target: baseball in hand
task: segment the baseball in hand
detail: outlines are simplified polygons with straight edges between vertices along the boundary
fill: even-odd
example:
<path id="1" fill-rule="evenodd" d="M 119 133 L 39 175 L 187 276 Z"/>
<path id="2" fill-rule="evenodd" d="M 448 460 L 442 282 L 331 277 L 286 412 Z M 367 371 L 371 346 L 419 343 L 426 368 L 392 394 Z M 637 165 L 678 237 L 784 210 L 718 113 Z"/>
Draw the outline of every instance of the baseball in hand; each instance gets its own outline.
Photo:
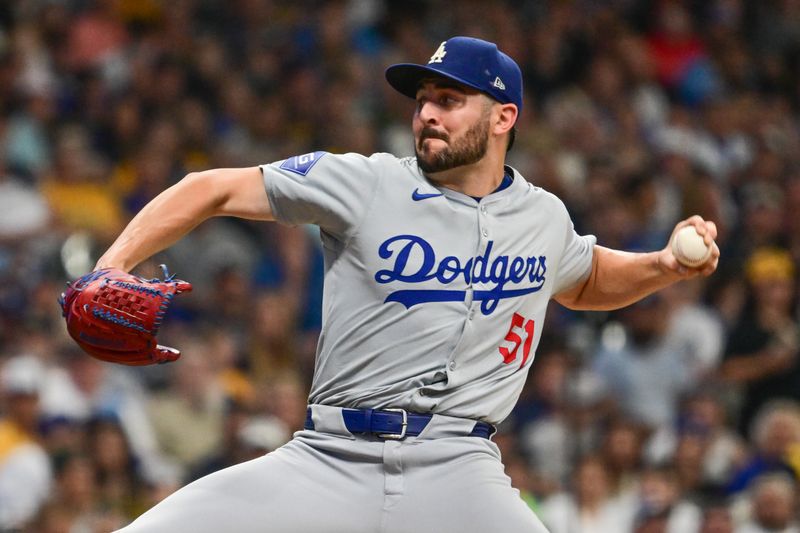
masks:
<path id="1" fill-rule="evenodd" d="M 674 236 L 671 247 L 672 252 L 678 262 L 687 267 L 695 268 L 703 265 L 710 257 L 712 252 L 712 248 L 706 245 L 702 236 L 698 234 L 694 226 L 687 226 L 680 229 Z"/>

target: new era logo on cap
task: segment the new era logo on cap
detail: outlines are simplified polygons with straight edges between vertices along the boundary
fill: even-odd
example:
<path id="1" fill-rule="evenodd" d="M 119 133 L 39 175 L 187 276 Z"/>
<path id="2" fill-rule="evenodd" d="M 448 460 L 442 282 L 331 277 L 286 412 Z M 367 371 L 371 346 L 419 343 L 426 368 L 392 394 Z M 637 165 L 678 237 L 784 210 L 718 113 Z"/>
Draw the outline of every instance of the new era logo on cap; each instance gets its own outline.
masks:
<path id="1" fill-rule="evenodd" d="M 522 73 L 516 62 L 498 49 L 494 43 L 468 37 L 454 37 L 441 43 L 425 65 L 407 63 L 392 65 L 386 71 L 387 81 L 397 90 L 408 97 L 415 98 L 420 82 L 425 78 L 438 75 L 455 81 L 483 92 L 501 103 L 514 103 L 521 112 L 522 106 Z"/>

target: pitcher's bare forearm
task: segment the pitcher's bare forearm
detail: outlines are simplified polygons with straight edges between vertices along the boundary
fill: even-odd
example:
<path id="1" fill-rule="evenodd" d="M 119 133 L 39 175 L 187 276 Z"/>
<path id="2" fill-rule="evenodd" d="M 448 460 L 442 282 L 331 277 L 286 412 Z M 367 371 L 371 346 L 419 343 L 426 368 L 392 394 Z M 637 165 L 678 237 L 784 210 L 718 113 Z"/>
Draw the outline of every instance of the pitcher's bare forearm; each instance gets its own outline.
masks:
<path id="1" fill-rule="evenodd" d="M 114 267 L 127 272 L 146 259 L 172 245 L 202 222 L 214 216 L 232 216 L 261 220 L 271 220 L 272 216 L 260 169 L 256 167 L 238 169 L 216 169 L 188 175 L 178 183 L 162 192 L 150 202 L 136 215 L 97 263 L 96 268 Z"/>
<path id="2" fill-rule="evenodd" d="M 584 310 L 608 310 L 617 309 L 631 304 L 683 278 L 678 273 L 663 269 L 659 263 L 659 252 L 643 253 L 633 253 L 614 250 L 595 245 L 592 272 L 586 282 L 571 290 L 557 296 L 556 300 L 569 308 Z"/>
<path id="3" fill-rule="evenodd" d="M 555 296 L 558 302 L 571 309 L 582 310 L 612 310 L 627 306 L 659 290 L 679 281 L 700 275 L 709 275 L 715 271 L 719 260 L 719 250 L 714 241 L 717 233 L 715 223 L 706 221 L 696 215 L 676 225 L 673 235 L 680 229 L 692 224 L 712 249 L 711 255 L 707 262 L 696 268 L 688 268 L 678 263 L 668 243 L 663 250 L 646 253 L 635 253 L 615 250 L 595 245 L 591 271 L 587 279 L 582 283 Z"/>

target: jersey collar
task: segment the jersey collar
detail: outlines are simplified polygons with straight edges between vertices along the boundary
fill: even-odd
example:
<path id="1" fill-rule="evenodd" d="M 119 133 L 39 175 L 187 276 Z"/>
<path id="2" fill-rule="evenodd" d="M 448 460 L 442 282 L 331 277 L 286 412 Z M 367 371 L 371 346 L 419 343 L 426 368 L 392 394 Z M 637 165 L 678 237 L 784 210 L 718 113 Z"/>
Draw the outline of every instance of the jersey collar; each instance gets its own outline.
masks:
<path id="1" fill-rule="evenodd" d="M 504 165 L 505 174 L 501 184 L 490 194 L 481 198 L 473 197 L 453 190 L 445 187 L 441 187 L 436 185 L 427 178 L 417 164 L 415 164 L 420 179 L 426 182 L 444 194 L 445 197 L 463 204 L 474 207 L 495 202 L 514 194 L 519 194 L 527 187 L 527 182 L 516 169 L 508 165 Z"/>

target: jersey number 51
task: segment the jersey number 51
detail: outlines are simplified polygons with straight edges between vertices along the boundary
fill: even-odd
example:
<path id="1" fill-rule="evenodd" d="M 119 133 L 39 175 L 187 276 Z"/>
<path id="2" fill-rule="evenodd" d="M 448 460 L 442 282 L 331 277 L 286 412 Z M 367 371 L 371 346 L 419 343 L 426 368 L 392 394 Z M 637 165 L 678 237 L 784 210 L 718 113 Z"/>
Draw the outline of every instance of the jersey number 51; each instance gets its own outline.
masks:
<path id="1" fill-rule="evenodd" d="M 534 320 L 528 319 L 517 313 L 514 313 L 508 332 L 505 337 L 504 341 L 509 341 L 511 345 L 500 346 L 499 351 L 505 364 L 509 364 L 516 360 L 518 351 L 522 344 L 523 357 L 519 368 L 523 368 L 529 356 L 534 336 L 535 326 Z M 521 334 L 525 336 L 524 345 Z"/>

